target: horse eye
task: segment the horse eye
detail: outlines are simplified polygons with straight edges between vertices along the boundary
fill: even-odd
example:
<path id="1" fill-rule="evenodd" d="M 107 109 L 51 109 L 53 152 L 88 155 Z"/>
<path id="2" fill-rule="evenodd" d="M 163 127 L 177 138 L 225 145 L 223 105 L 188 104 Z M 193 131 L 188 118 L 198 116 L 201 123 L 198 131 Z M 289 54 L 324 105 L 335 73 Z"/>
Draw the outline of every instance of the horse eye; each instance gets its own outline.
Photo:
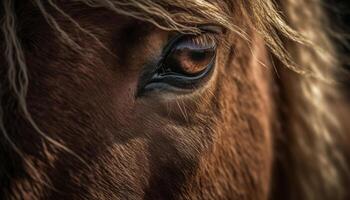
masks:
<path id="1" fill-rule="evenodd" d="M 162 57 L 158 62 L 156 66 L 153 70 L 147 72 L 142 75 L 139 83 L 137 96 L 141 96 L 152 91 L 165 92 L 191 92 L 198 88 L 209 80 L 214 68 L 217 48 L 217 33 L 203 33 L 199 35 L 180 35 L 170 42 L 164 49 Z"/>
<path id="2" fill-rule="evenodd" d="M 182 38 L 174 44 L 170 51 L 165 58 L 160 69 L 160 74 L 164 76 L 165 75 L 175 74 L 179 75 L 188 76 L 196 76 L 200 74 L 206 70 L 214 60 L 216 52 L 216 45 L 215 38 L 209 35 L 201 35 L 199 36 L 189 36 Z"/>

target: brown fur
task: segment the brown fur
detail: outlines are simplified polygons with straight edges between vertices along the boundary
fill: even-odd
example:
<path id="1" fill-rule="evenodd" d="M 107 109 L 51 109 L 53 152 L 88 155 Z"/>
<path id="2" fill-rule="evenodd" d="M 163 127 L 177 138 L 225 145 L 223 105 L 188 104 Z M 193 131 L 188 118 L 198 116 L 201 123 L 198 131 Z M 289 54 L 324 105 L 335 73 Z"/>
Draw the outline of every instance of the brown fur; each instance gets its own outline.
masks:
<path id="1" fill-rule="evenodd" d="M 0 56 L 1 70 L 1 88 L 2 105 L 1 115 L 3 119 L 0 158 L 7 161 L 0 165 L 1 198 L 8 199 L 269 199 L 344 199 L 347 167 L 343 149 L 339 146 L 346 133 L 338 124 L 337 113 L 328 108 L 329 98 L 340 103 L 341 93 L 324 80 L 334 81 L 332 73 L 336 71 L 335 53 L 327 36 L 319 26 L 323 12 L 317 0 L 309 4 L 298 1 L 281 1 L 278 5 L 285 13 L 285 19 L 294 29 L 285 24 L 270 1 L 203 1 L 201 5 L 190 1 L 139 1 L 91 1 L 91 4 L 56 1 L 57 5 L 37 0 L 25 3 L 16 0 L 17 32 L 8 34 L 10 17 L 3 14 L 3 34 L 0 43 L 5 53 Z M 220 40 L 216 69 L 213 77 L 206 88 L 191 95 L 167 99 L 160 96 L 155 96 L 139 99 L 135 97 L 139 74 L 152 57 L 157 57 L 173 31 L 196 32 L 195 24 L 212 23 L 220 25 L 228 30 Z M 315 10 L 315 19 L 308 19 L 306 10 L 303 23 L 293 14 L 304 5 Z M 298 33 L 308 29 L 319 34 L 320 38 Z M 329 51 L 321 50 L 327 47 Z"/>

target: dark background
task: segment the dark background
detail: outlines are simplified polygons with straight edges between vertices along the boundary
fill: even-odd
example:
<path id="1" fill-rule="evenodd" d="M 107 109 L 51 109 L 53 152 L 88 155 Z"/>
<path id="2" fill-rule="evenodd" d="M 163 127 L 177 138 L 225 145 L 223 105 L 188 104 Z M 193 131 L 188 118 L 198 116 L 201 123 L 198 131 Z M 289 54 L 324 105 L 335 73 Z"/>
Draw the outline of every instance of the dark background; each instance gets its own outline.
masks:
<path id="1" fill-rule="evenodd" d="M 349 74 L 345 75 L 344 79 L 342 80 L 344 88 L 350 97 L 350 0 L 324 0 L 324 3 L 329 12 L 329 18 L 331 23 L 330 31 L 338 33 L 340 37 L 335 37 L 334 39 L 341 54 L 341 59 L 343 63 L 344 68 L 349 72 Z"/>
<path id="2" fill-rule="evenodd" d="M 349 58 L 350 46 L 350 0 L 330 0 L 332 1 L 328 1 L 328 6 L 327 4 L 325 5 L 329 8 L 330 14 L 330 19 L 331 25 L 340 27 L 335 29 L 337 31 L 340 31 L 341 34 L 344 34 L 344 39 L 346 39 L 342 42 L 338 42 L 340 50 L 344 53 L 347 53 L 347 58 Z M 350 64 L 349 62 L 347 66 L 349 70 Z M 334 2 L 334 4 L 333 5 L 330 3 Z M 330 28 L 334 28 L 336 27 L 332 27 Z"/>
<path id="3" fill-rule="evenodd" d="M 340 50 L 344 55 L 345 66 L 349 71 L 350 69 L 350 0 L 323 0 L 327 3 L 325 3 L 328 8 L 329 12 L 329 17 L 335 31 L 340 32 L 340 34 L 344 37 L 342 38 L 338 38 L 338 39 L 337 43 Z"/>

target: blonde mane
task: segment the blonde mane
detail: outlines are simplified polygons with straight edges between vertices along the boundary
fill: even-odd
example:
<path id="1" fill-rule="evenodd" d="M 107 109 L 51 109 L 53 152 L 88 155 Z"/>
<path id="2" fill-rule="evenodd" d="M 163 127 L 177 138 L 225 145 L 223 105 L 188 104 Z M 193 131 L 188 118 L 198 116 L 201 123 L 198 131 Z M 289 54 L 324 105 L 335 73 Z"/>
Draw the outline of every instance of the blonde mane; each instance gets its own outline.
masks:
<path id="1" fill-rule="evenodd" d="M 282 66 L 279 71 L 281 93 L 286 101 L 283 106 L 287 111 L 283 133 L 279 134 L 287 140 L 288 158 L 282 160 L 290 174 L 287 178 L 290 182 L 288 190 L 294 195 L 290 199 L 341 199 L 345 188 L 342 184 L 343 173 L 346 169 L 342 152 L 338 150 L 337 141 L 342 137 L 343 131 L 338 124 L 338 120 L 327 99 L 334 96 L 341 96 L 335 85 L 335 72 L 339 70 L 337 54 L 328 34 L 323 27 L 327 22 L 320 0 L 280 0 L 276 3 L 272 0 L 172 0 L 74 0 L 92 7 L 103 7 L 122 15 L 125 15 L 151 23 L 164 30 L 174 30 L 191 33 L 197 33 L 196 24 L 211 23 L 220 25 L 235 33 L 244 40 L 250 41 L 249 35 L 246 31 L 248 27 L 241 27 L 248 24 L 264 39 L 271 52 L 280 62 Z M 29 82 L 24 52 L 17 34 L 16 17 L 13 0 L 3 0 L 1 5 L 4 14 L 1 14 L 1 28 L 5 44 L 4 56 L 7 62 L 7 73 L 9 86 L 16 96 L 22 111 L 34 128 L 46 139 L 57 146 L 73 153 L 63 145 L 44 134 L 32 119 L 28 111 L 25 99 Z M 80 30 L 97 40 L 92 33 L 82 27 L 67 14 L 52 0 L 32 0 L 48 22 L 64 42 L 79 50 L 79 45 L 63 30 L 55 19 L 48 11 L 48 7 L 55 10 L 73 23 Z M 2 120 L 3 108 L 0 107 L 1 131 L 16 149 L 15 142 L 11 141 Z M 234 17 L 239 15 L 244 16 L 249 22 L 240 25 Z M 175 8 L 176 11 L 169 11 L 169 7 Z M 2 80 L 0 87 L 5 87 Z"/>

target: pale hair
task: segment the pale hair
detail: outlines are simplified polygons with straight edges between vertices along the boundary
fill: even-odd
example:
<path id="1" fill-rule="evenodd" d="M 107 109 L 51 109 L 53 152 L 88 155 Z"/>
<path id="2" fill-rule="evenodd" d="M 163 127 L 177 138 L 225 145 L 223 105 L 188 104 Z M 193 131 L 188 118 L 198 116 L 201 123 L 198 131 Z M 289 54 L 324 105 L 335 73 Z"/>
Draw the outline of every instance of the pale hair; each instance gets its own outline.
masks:
<path id="1" fill-rule="evenodd" d="M 244 31 L 245 29 L 234 23 L 234 16 L 243 15 L 254 30 L 262 37 L 272 53 L 281 62 L 283 66 L 291 70 L 280 71 L 280 84 L 286 99 L 286 107 L 289 111 L 285 119 L 288 135 L 288 158 L 286 162 L 291 177 L 286 177 L 290 187 L 291 194 L 297 194 L 293 199 L 341 199 L 345 188 L 342 184 L 342 175 L 345 170 L 344 157 L 336 145 L 336 139 L 341 138 L 342 132 L 335 114 L 327 102 L 328 96 L 341 95 L 334 83 L 334 74 L 339 68 L 335 48 L 323 27 L 327 22 L 320 0 L 281 0 L 276 3 L 272 0 L 143 0 L 75 0 L 92 7 L 103 7 L 122 15 L 128 16 L 151 23 L 164 30 L 175 30 L 190 33 L 199 32 L 193 24 L 211 23 L 218 24 L 235 33 L 244 40 L 250 42 L 249 34 Z M 13 0 L 2 0 L 3 15 L 1 21 L 6 50 L 4 54 L 7 61 L 8 81 L 15 94 L 23 113 L 39 134 L 52 143 L 72 153 L 68 148 L 44 134 L 32 119 L 27 109 L 25 100 L 29 81 L 27 71 L 24 54 L 16 30 L 16 14 L 13 7 Z M 48 5 L 72 22 L 78 29 L 87 34 L 102 45 L 94 35 L 82 27 L 53 1 L 33 0 L 49 24 L 56 30 L 62 41 L 79 50 L 79 45 L 63 30 L 55 19 L 47 10 Z M 2 132 L 15 149 L 15 142 L 11 141 L 3 123 L 0 123 Z M 171 12 L 166 8 L 170 6 L 178 8 L 176 12 Z M 0 117 L 4 114 L 1 107 Z M 2 81 L 0 86 L 4 87 Z"/>

